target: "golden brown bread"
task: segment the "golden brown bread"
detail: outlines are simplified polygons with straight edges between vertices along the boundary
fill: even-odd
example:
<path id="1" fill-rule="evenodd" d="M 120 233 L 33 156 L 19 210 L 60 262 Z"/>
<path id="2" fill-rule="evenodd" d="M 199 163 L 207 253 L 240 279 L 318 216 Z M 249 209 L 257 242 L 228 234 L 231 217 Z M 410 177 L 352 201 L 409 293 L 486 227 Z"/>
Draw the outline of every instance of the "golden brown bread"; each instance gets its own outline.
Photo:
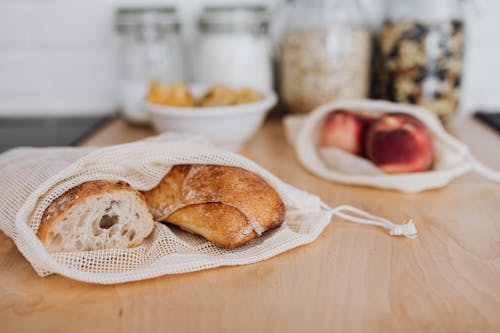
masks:
<path id="1" fill-rule="evenodd" d="M 112 248 L 125 248 L 137 246 L 146 237 L 150 234 L 154 226 L 154 222 L 145 202 L 143 195 L 124 182 L 97 181 L 89 181 L 69 190 L 54 200 L 46 209 L 42 217 L 40 226 L 37 235 L 49 252 L 93 250 Z"/>
<path id="2" fill-rule="evenodd" d="M 210 165 L 177 165 L 165 176 L 155 188 L 144 193 L 147 204 L 155 220 L 176 224 L 185 230 L 202 236 L 221 247 L 232 248 L 242 245 L 266 231 L 280 225 L 285 219 L 285 206 L 277 192 L 260 177 L 244 169 L 235 167 Z"/>

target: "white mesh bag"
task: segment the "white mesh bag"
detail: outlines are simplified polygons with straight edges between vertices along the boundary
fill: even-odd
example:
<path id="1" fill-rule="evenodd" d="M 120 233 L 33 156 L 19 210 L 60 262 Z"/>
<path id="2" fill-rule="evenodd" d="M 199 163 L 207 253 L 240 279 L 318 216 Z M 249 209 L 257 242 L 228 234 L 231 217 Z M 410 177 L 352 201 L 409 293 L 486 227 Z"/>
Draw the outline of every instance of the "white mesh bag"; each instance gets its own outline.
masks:
<path id="1" fill-rule="evenodd" d="M 314 241 L 334 215 L 359 223 L 379 225 L 390 230 L 390 234 L 412 237 L 417 233 L 413 222 L 402 225 L 395 225 L 388 221 L 348 206 L 328 207 L 317 197 L 297 189 L 283 182 L 255 163 L 239 155 L 214 148 L 198 139 L 177 135 L 163 135 L 154 138 L 133 143 L 103 148 L 18 148 L 0 155 L 0 182 L 2 186 L 0 193 L 0 229 L 13 240 L 18 248 L 40 276 L 56 273 L 78 280 L 95 283 L 109 284 L 146 279 L 162 275 L 188 272 L 220 266 L 249 264 L 263 260 L 298 246 Z M 278 191 L 287 208 L 286 219 L 282 226 L 266 233 L 243 246 L 232 250 L 221 249 L 202 238 L 164 224 L 156 223 L 152 234 L 136 248 L 56 253 L 48 253 L 36 236 L 42 214 L 52 201 L 69 189 L 89 180 L 125 181 L 138 190 L 148 190 L 154 187 L 174 164 L 216 164 L 242 167 L 259 175 Z"/>
<path id="2" fill-rule="evenodd" d="M 476 160 L 469 151 L 467 146 L 447 133 L 438 119 L 430 112 L 418 106 L 371 100 L 348 100 L 344 101 L 332 102 L 320 106 L 307 115 L 303 116 L 288 116 L 283 120 L 288 140 L 294 145 L 297 156 L 303 166 L 320 177 L 340 183 L 370 186 L 387 189 L 398 190 L 402 192 L 413 193 L 444 186 L 454 179 L 470 171 L 476 171 L 491 180 L 500 182 L 500 173 L 486 167 Z M 338 109 L 358 110 L 367 113 L 379 114 L 390 112 L 398 112 L 410 114 L 416 117 L 424 123 L 432 133 L 434 138 L 434 162 L 433 169 L 428 171 L 402 174 L 387 174 L 383 172 L 368 160 L 335 148 L 327 148 L 319 146 L 320 131 L 324 120 L 328 113 Z"/>

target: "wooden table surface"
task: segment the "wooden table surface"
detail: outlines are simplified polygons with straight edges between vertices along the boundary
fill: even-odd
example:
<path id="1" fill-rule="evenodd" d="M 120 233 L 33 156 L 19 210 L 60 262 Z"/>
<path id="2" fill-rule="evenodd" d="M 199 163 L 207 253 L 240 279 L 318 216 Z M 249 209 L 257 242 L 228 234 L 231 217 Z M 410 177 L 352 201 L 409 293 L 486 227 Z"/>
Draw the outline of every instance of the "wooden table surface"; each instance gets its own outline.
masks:
<path id="1" fill-rule="evenodd" d="M 368 188 L 339 185 L 324 181 L 305 171 L 298 163 L 292 150 L 285 142 L 283 130 L 278 121 L 268 121 L 255 137 L 243 148 L 243 154 L 259 163 L 289 183 L 318 195 L 331 205 L 346 203 L 397 221 L 413 216 L 420 232 L 417 240 L 388 236 L 383 229 L 335 220 L 325 230 L 317 241 L 262 262 L 246 266 L 226 267 L 181 275 L 165 276 L 145 281 L 109 286 L 86 284 L 55 275 L 40 279 L 6 235 L 0 234 L 0 332 L 324 332 L 500 332 L 500 186 L 473 174 L 463 176 L 445 188 L 412 195 Z M 500 136 L 464 116 L 452 123 L 451 131 L 468 144 L 479 159 L 500 171 Z M 102 145 L 135 140 L 152 134 L 149 129 L 131 128 L 116 120 L 88 140 L 85 145 Z"/>

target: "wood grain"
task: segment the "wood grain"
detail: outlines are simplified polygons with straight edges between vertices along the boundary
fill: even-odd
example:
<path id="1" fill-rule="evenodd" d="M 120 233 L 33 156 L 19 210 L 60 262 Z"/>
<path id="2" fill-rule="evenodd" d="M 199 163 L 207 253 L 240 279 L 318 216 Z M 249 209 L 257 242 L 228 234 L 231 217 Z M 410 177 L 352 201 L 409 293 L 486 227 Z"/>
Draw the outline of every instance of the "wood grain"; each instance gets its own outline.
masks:
<path id="1" fill-rule="evenodd" d="M 414 240 L 390 237 L 381 229 L 334 220 L 314 244 L 298 248 L 261 263 L 237 267 L 227 267 L 112 286 L 91 285 L 70 280 L 60 276 L 39 278 L 6 235 L 0 234 L 0 332 L 7 332 L 236 332 L 500 332 L 500 186 L 475 175 L 465 175 L 445 188 L 412 195 L 366 188 L 340 185 L 326 182 L 306 172 L 298 163 L 292 150 L 286 143 L 279 122 L 271 121 L 244 147 L 243 154 L 256 161 L 289 183 L 321 196 L 329 205 L 350 204 L 397 221 L 414 216 L 419 230 L 419 237 Z M 452 124 L 451 130 L 466 141 L 478 158 L 500 170 L 500 137 L 468 119 L 464 118 Z M 84 144 L 99 145 L 129 141 L 152 134 L 148 129 L 131 129 L 120 122 L 114 122 Z"/>

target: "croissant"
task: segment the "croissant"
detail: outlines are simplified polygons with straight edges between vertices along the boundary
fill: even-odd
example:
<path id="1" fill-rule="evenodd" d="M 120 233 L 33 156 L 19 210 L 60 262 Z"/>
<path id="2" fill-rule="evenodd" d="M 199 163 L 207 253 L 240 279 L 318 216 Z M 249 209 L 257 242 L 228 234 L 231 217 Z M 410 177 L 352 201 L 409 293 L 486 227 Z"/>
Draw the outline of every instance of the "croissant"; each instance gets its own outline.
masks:
<path id="1" fill-rule="evenodd" d="M 285 206 L 277 192 L 260 177 L 242 168 L 225 166 L 209 165 L 177 165 L 163 178 L 155 188 L 143 193 L 154 220 L 173 224 L 188 232 L 200 235 L 220 247 L 227 248 L 234 248 L 242 245 L 257 237 L 267 230 L 280 226 L 284 220 L 286 211 Z"/>

